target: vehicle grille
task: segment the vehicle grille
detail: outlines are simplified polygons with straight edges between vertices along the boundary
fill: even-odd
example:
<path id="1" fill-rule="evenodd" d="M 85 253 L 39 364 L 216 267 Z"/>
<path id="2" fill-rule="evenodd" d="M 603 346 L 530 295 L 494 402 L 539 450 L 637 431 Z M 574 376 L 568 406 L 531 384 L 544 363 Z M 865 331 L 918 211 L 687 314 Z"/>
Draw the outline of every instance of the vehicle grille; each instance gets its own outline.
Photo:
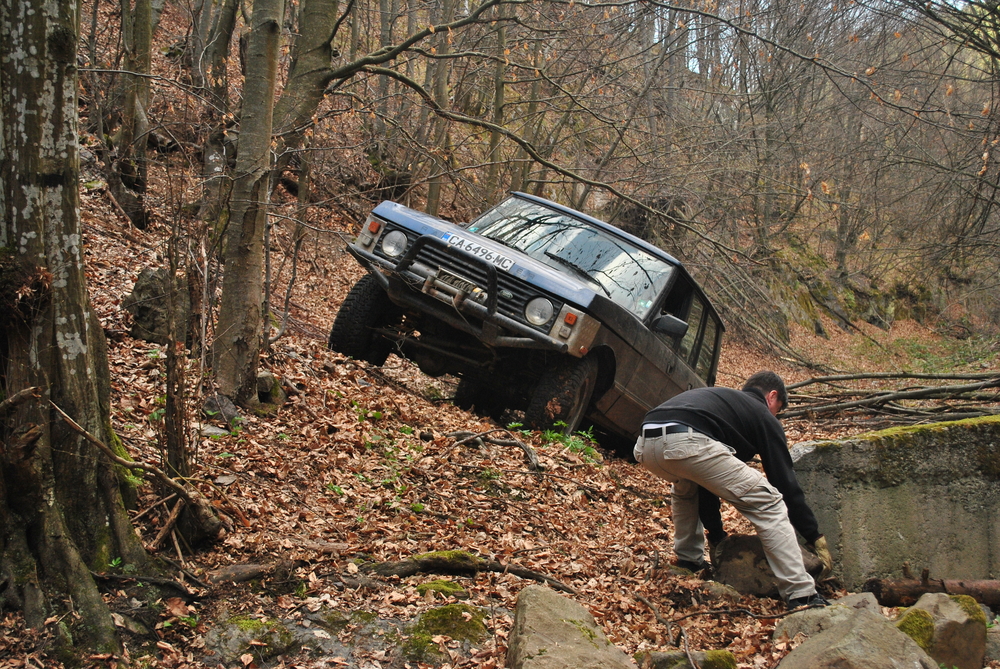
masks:
<path id="1" fill-rule="evenodd" d="M 518 322 L 543 332 L 548 333 L 563 304 L 549 294 L 534 288 L 525 282 L 498 268 L 497 273 L 498 292 L 497 307 L 498 312 Z M 487 272 L 480 263 L 447 253 L 435 246 L 427 245 L 419 251 L 415 261 L 430 267 L 440 268 L 470 280 L 485 289 L 488 284 Z M 528 301 L 539 296 L 545 296 L 553 302 L 554 310 L 552 319 L 541 327 L 527 322 L 524 316 L 524 310 Z M 415 242 L 418 236 L 409 231 L 389 224 L 386 231 L 400 229 L 408 236 L 408 244 Z M 379 243 L 374 250 L 375 255 L 390 260 L 383 252 Z M 508 292 L 512 297 L 505 297 L 504 291 Z"/>

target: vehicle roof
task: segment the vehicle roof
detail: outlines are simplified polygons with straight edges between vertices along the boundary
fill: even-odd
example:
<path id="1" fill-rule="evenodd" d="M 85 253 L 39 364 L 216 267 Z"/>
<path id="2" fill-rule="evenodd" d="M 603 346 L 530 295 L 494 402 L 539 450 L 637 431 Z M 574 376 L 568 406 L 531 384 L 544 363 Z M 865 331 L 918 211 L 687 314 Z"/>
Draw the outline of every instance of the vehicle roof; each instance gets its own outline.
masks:
<path id="1" fill-rule="evenodd" d="M 539 196 L 513 190 L 512 196 L 542 204 L 571 216 L 581 219 L 614 235 L 625 239 L 644 250 L 674 265 L 690 278 L 693 286 L 705 297 L 706 302 L 714 313 L 718 314 L 714 305 L 700 285 L 690 274 L 681 262 L 662 249 L 611 224 L 566 206 Z"/>

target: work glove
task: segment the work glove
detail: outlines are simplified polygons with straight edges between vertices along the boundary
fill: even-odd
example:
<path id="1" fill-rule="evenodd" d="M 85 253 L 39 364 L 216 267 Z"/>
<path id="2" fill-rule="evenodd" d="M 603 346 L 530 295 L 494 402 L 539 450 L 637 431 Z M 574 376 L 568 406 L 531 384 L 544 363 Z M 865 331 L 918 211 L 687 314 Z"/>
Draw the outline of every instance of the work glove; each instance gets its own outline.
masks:
<path id="1" fill-rule="evenodd" d="M 721 533 L 715 534 L 709 533 L 708 540 L 708 544 L 710 559 L 711 563 L 714 567 L 718 565 L 717 554 L 718 556 L 718 546 L 727 536 L 727 532 L 723 531 Z"/>
<path id="2" fill-rule="evenodd" d="M 811 550 L 820 560 L 823 565 L 823 570 L 818 580 L 824 580 L 832 574 L 833 564 L 832 556 L 829 549 L 825 536 L 821 535 L 812 544 L 808 546 Z"/>

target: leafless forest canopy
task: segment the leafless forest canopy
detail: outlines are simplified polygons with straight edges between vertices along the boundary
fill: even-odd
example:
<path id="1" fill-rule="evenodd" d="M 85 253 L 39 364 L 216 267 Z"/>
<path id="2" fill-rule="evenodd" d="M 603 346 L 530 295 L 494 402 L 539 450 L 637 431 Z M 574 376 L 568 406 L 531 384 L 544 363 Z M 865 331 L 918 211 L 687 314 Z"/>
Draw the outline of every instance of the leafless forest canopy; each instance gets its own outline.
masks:
<path id="1" fill-rule="evenodd" d="M 304 166 L 309 167 L 307 210 L 273 219 L 274 225 L 362 216 L 373 201 L 389 198 L 460 220 L 514 189 L 538 193 L 596 214 L 667 248 L 691 266 L 742 333 L 781 346 L 787 318 L 812 323 L 820 310 L 888 325 L 897 316 L 943 316 L 968 328 L 1000 322 L 995 298 L 997 222 L 997 62 L 989 8 L 891 2 L 568 2 L 554 0 L 465 2 L 299 0 L 271 8 L 281 19 L 273 52 L 254 52 L 254 7 L 231 0 L 144 6 L 84 5 L 81 63 L 86 130 L 118 188 L 132 218 L 200 219 L 209 234 L 242 175 L 235 151 L 248 145 L 247 108 L 270 98 L 266 89 L 253 88 L 255 71 L 278 59 L 272 142 L 255 161 L 269 169 L 273 207 L 297 191 Z M 144 202 L 146 160 L 179 166 L 163 200 Z M 155 28 L 151 40 L 139 27 L 145 14 Z"/>

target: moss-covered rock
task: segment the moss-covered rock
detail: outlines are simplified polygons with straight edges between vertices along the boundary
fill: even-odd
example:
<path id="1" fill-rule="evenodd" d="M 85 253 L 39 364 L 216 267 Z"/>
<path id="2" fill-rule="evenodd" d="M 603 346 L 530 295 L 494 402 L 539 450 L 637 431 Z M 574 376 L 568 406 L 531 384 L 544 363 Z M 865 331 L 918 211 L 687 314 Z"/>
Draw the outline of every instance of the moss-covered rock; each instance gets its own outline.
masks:
<path id="1" fill-rule="evenodd" d="M 896 624 L 897 628 L 911 638 L 926 652 L 930 650 L 933 641 L 934 629 L 934 621 L 929 612 L 923 610 L 910 608 L 906 610 L 900 617 Z"/>
<path id="2" fill-rule="evenodd" d="M 465 604 L 451 604 L 429 610 L 422 614 L 414 625 L 408 631 L 409 637 L 403 645 L 403 655 L 413 661 L 419 662 L 438 659 L 442 654 L 434 637 L 446 636 L 461 643 L 466 648 L 485 639 L 489 633 L 484 624 L 485 612 L 478 608 Z"/>
<path id="3" fill-rule="evenodd" d="M 467 599 L 470 595 L 462 586 L 450 580 L 439 579 L 417 585 L 416 591 L 422 596 L 429 592 L 433 592 L 438 593 L 447 597 L 455 597 L 459 599 Z"/>
<path id="4" fill-rule="evenodd" d="M 233 616 L 218 623 L 207 635 L 206 645 L 215 649 L 221 655 L 220 660 L 226 664 L 239 663 L 240 656 L 245 653 L 251 653 L 259 664 L 278 655 L 287 654 L 296 650 L 299 644 L 295 637 L 280 621 L 242 616 Z"/>

